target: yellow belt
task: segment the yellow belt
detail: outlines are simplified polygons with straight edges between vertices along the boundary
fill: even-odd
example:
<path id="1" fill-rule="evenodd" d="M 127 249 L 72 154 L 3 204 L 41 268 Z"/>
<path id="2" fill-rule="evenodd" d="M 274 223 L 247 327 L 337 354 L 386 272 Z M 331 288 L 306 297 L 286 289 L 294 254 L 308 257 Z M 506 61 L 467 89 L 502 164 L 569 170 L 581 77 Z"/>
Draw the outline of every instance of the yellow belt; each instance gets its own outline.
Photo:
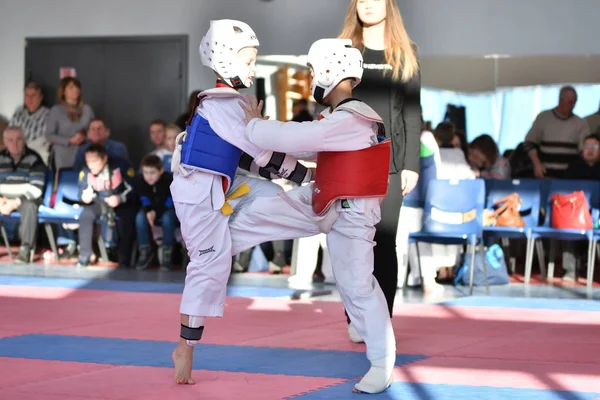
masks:
<path id="1" fill-rule="evenodd" d="M 228 202 L 228 200 L 232 200 L 240 197 L 250 192 L 250 188 L 245 182 L 225 197 L 225 202 L 221 209 L 222 215 L 228 215 L 232 214 L 234 210 Z"/>

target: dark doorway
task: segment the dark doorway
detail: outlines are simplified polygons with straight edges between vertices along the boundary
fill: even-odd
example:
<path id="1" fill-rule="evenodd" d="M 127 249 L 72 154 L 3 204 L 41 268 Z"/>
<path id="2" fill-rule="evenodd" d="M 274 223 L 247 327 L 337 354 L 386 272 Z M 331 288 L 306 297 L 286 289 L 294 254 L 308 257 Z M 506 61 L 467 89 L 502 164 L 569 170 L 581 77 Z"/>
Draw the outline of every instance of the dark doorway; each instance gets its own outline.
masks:
<path id="1" fill-rule="evenodd" d="M 111 130 L 111 138 L 126 144 L 132 162 L 137 167 L 144 156 L 154 149 L 149 137 L 149 123 L 154 119 L 163 119 L 168 123 L 173 121 L 186 109 L 187 101 L 188 37 L 177 36 L 66 38 L 27 38 L 25 72 L 26 81 L 36 81 L 42 86 L 48 107 L 55 104 L 61 68 L 75 68 L 76 76 L 81 80 L 84 102 L 92 107 L 96 116 L 105 119 Z"/>

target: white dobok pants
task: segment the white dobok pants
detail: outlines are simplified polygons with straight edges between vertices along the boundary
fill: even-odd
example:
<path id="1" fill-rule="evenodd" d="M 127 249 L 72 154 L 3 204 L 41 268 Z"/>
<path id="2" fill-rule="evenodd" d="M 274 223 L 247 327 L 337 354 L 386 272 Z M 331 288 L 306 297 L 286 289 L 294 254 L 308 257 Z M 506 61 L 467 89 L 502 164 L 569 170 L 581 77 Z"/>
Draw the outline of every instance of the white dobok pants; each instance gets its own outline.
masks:
<path id="1" fill-rule="evenodd" d="M 233 214 L 226 216 L 213 205 L 214 196 L 185 196 L 184 200 L 174 194 L 176 212 L 181 224 L 181 231 L 190 257 L 180 309 L 180 314 L 209 317 L 222 317 L 228 280 L 231 269 L 232 257 L 240 252 L 265 242 L 311 236 L 328 231 L 327 240 L 331 256 L 333 270 L 344 305 L 355 327 L 367 344 L 367 356 L 371 361 L 395 353 L 395 343 L 392 327 L 383 293 L 373 275 L 373 249 L 374 225 L 380 220 L 379 203 L 377 199 L 350 200 L 351 209 L 342 209 L 338 201 L 325 217 L 318 217 L 311 211 L 312 185 L 296 188 L 286 192 L 272 182 L 256 178 L 237 175 L 230 193 L 245 182 L 250 188 L 250 193 L 229 201 L 234 210 Z M 203 172 L 193 172 L 185 178 L 175 173 L 172 190 L 194 189 L 189 185 L 184 185 L 181 180 L 193 180 L 193 176 Z"/>

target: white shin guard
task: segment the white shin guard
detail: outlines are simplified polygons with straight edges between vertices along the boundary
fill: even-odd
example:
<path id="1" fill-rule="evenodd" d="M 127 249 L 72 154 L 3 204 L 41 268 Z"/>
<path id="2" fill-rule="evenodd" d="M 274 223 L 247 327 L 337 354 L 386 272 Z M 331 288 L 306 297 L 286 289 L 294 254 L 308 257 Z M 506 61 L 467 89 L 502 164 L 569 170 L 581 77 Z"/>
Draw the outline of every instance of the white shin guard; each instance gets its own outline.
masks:
<path id="1" fill-rule="evenodd" d="M 392 382 L 392 378 L 393 370 L 396 358 L 395 354 L 372 361 L 370 369 L 360 382 L 355 385 L 355 389 L 361 392 L 374 394 L 382 392 L 390 386 Z"/>
<path id="2" fill-rule="evenodd" d="M 200 342 L 204 328 L 204 317 L 193 316 L 189 316 L 189 326 L 181 325 L 181 332 L 180 336 L 185 339 L 188 346 L 193 346 Z"/>

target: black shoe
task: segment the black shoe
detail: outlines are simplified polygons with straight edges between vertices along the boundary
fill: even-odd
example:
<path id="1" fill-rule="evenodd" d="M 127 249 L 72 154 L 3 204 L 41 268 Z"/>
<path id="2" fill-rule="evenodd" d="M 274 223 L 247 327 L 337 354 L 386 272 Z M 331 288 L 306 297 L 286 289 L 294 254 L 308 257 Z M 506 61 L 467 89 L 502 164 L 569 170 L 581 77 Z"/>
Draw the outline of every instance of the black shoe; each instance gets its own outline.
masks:
<path id="1" fill-rule="evenodd" d="M 59 255 L 59 259 L 63 260 L 72 258 L 76 255 L 77 251 L 77 244 L 75 243 L 69 243 L 68 245 L 63 248 L 63 252 Z"/>
<path id="2" fill-rule="evenodd" d="M 325 281 L 325 277 L 323 273 L 319 271 L 316 271 L 313 275 L 312 279 L 313 283 L 324 283 Z"/>
<path id="3" fill-rule="evenodd" d="M 153 255 L 151 246 L 147 245 L 143 246 L 139 246 L 138 251 L 138 259 L 136 265 L 136 269 L 141 270 L 146 269 L 150 264 L 153 258 Z"/>
<path id="4" fill-rule="evenodd" d="M 29 264 L 30 262 L 31 250 L 29 246 L 22 245 L 19 249 L 15 262 L 17 264 Z"/>
<path id="5" fill-rule="evenodd" d="M 159 251 L 161 251 L 162 256 L 160 261 L 160 269 L 164 271 L 167 271 L 172 269 L 172 246 L 162 246 Z"/>

